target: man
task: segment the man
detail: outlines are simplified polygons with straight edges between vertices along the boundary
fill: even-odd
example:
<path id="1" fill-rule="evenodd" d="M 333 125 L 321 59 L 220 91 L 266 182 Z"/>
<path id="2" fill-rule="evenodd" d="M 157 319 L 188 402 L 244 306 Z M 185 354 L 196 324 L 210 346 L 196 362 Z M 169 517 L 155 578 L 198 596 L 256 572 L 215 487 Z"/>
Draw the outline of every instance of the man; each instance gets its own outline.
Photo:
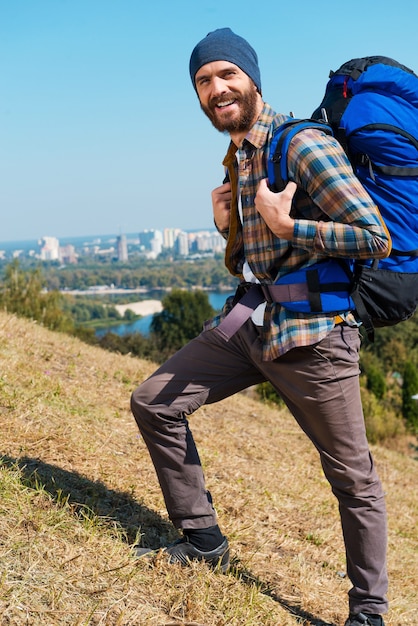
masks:
<path id="1" fill-rule="evenodd" d="M 193 50 L 190 61 L 190 75 L 202 109 L 217 130 L 230 134 L 231 143 L 224 162 L 230 178 L 212 192 L 215 225 L 227 240 L 225 262 L 231 273 L 242 280 L 232 310 L 228 302 L 223 315 L 164 364 L 132 393 L 132 410 L 154 464 L 172 523 L 183 532 L 183 538 L 165 549 L 169 562 L 186 564 L 191 559 L 203 560 L 226 571 L 229 560 L 228 541 L 220 531 L 187 419 L 200 405 L 219 401 L 247 387 L 268 379 L 283 398 L 293 415 L 319 452 L 323 470 L 338 500 L 347 556 L 347 571 L 353 586 L 349 593 L 349 617 L 345 626 L 384 626 L 381 614 L 387 611 L 386 538 L 385 498 L 368 449 L 359 391 L 359 335 L 357 322 L 351 311 L 336 314 L 305 314 L 288 311 L 267 295 L 247 319 L 236 319 L 236 312 L 245 308 L 235 303 L 252 283 L 262 283 L 265 294 L 277 277 L 329 256 L 355 258 L 383 258 L 390 252 L 390 239 L 375 205 L 358 182 L 338 142 L 318 130 L 305 130 L 293 139 L 289 150 L 288 165 L 292 181 L 282 193 L 271 193 L 266 180 L 266 165 L 272 131 L 286 120 L 263 101 L 257 55 L 251 46 L 227 27 L 208 34 Z M 135 548 L 138 557 L 150 551 L 146 549 Z"/>

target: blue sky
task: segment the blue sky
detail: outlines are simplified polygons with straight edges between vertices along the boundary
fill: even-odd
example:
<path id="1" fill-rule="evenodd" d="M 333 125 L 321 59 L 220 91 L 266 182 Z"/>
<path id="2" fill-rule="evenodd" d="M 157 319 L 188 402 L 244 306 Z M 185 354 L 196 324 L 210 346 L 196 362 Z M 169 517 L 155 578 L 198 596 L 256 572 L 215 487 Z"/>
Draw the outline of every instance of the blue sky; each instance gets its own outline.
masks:
<path id="1" fill-rule="evenodd" d="M 37 239 L 45 235 L 61 237 L 131 233 L 150 228 L 177 227 L 187 229 L 212 227 L 210 191 L 222 181 L 222 158 L 229 140 L 213 129 L 201 111 L 187 71 L 192 47 L 210 31 L 227 25 L 251 43 L 259 55 L 264 99 L 278 111 L 307 117 L 321 100 L 329 70 L 354 57 L 379 54 L 393 57 L 418 72 L 418 0 L 401 0 L 398 4 L 388 0 L 291 0 L 266 3 L 250 0 L 61 0 L 0 0 L 0 196 L 1 218 L 0 241 Z"/>

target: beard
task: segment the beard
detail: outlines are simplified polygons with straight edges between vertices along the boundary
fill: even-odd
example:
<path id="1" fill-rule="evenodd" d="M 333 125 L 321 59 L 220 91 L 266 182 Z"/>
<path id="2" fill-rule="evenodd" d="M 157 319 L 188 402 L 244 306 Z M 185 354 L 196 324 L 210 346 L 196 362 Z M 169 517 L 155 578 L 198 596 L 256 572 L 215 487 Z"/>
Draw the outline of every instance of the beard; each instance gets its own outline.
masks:
<path id="1" fill-rule="evenodd" d="M 232 91 L 229 93 L 211 100 L 207 106 L 201 104 L 201 108 L 217 130 L 223 133 L 240 132 L 249 131 L 253 124 L 257 114 L 258 94 L 253 87 L 242 93 Z M 239 106 L 239 115 L 229 119 L 219 119 L 216 114 L 216 106 L 221 103 L 229 101 L 233 98 Z"/>

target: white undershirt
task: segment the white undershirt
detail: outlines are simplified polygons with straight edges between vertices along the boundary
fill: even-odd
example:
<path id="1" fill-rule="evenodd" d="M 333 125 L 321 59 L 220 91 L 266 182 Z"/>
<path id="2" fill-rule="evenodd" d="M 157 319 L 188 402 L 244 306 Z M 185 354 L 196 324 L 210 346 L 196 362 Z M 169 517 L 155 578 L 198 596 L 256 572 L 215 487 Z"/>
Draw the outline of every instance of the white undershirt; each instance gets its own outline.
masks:
<path id="1" fill-rule="evenodd" d="M 251 316 L 253 323 L 258 326 L 263 326 L 264 314 L 266 306 L 266 302 L 259 305 L 254 311 Z M 242 272 L 245 281 L 249 283 L 258 283 L 260 282 L 253 273 L 247 261 L 245 259 Z M 238 188 L 238 208 L 241 224 L 243 223 L 243 217 L 241 199 L 241 195 Z"/>

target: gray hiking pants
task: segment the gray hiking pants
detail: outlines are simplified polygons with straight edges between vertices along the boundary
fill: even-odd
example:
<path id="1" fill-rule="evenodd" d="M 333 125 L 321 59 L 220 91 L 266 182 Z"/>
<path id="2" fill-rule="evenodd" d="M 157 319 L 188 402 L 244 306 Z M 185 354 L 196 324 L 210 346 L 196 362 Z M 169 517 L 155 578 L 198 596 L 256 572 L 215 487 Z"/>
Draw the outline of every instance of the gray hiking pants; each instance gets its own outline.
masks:
<path id="1" fill-rule="evenodd" d="M 383 613 L 387 610 L 386 593 L 387 589 L 386 554 L 387 533 L 384 494 L 372 460 L 366 436 L 360 396 L 358 358 L 360 343 L 358 330 L 342 324 L 335 326 L 331 333 L 316 345 L 294 349 L 274 361 L 261 361 L 261 342 L 257 329 L 250 320 L 227 342 L 213 330 L 203 332 L 173 356 L 133 392 L 131 402 L 132 410 L 155 467 L 170 519 L 176 527 L 188 529 L 209 527 L 217 522 L 210 494 L 207 490 L 197 450 L 186 418 L 202 405 L 216 402 L 250 386 L 268 380 L 276 388 L 300 426 L 318 450 L 324 472 L 338 501 L 347 558 L 347 572 L 353 586 L 349 593 L 351 612 Z"/>

